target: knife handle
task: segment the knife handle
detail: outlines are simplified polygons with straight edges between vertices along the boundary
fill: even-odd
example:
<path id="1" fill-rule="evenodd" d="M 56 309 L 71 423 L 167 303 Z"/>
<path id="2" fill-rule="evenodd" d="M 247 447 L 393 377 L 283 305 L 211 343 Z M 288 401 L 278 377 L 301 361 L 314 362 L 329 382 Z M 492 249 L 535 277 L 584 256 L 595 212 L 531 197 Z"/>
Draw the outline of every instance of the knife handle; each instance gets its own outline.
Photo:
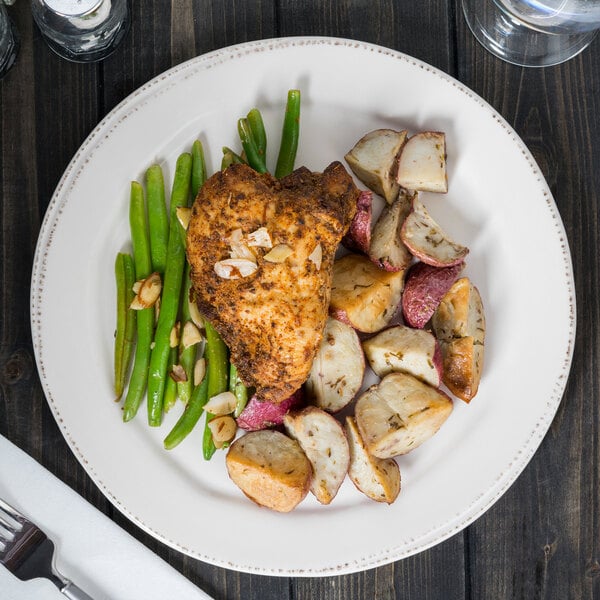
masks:
<path id="1" fill-rule="evenodd" d="M 76 585 L 70 581 L 67 581 L 65 586 L 60 589 L 61 593 L 71 600 L 93 600 L 93 598 L 86 593 Z"/>

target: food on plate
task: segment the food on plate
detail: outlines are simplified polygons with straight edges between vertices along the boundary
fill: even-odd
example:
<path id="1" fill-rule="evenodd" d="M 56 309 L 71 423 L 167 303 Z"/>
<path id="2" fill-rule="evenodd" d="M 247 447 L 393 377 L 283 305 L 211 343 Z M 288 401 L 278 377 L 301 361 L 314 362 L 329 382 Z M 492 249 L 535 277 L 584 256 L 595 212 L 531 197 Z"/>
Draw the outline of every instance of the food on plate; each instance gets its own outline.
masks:
<path id="1" fill-rule="evenodd" d="M 370 258 L 380 267 L 389 271 L 398 271 L 407 269 L 411 264 L 412 256 L 402 240 L 400 235 L 402 227 L 406 218 L 411 211 L 413 194 L 400 189 L 397 199 L 390 205 L 385 206 L 374 227 L 372 232 L 370 248 L 368 253 Z"/>
<path id="2" fill-rule="evenodd" d="M 187 235 L 187 255 L 190 263 L 194 297 L 203 315 L 210 320 L 225 341 L 244 384 L 255 387 L 257 399 L 278 402 L 291 396 L 306 380 L 321 339 L 327 316 L 332 267 L 335 252 L 354 215 L 359 192 L 341 163 L 332 163 L 322 174 L 300 169 L 279 181 L 267 174 L 260 175 L 246 165 L 236 164 L 208 179 L 196 198 Z M 265 248 L 248 248 L 255 256 L 256 270 L 246 276 L 236 267 L 227 278 L 216 272 L 215 265 L 230 258 L 251 263 L 252 259 L 232 257 L 232 235 L 239 230 L 246 236 L 262 227 L 267 228 L 273 247 L 284 244 L 293 252 L 280 262 L 264 261 Z M 318 265 L 310 258 L 320 245 L 321 258 Z"/>
<path id="3" fill-rule="evenodd" d="M 407 136 L 407 131 L 396 131 L 389 129 L 378 129 L 368 133 L 360 139 L 350 151 L 345 155 L 345 159 L 356 176 L 370 189 L 384 198 L 389 203 L 393 202 L 398 194 L 399 186 L 396 177 L 398 162 L 398 158 Z"/>
<path id="4" fill-rule="evenodd" d="M 312 468 L 310 462 L 297 442 L 279 431 L 267 429 L 248 433 L 240 437 L 229 447 L 226 457 L 226 465 L 229 476 L 248 498 L 258 504 L 279 512 L 288 512 L 295 508 L 307 495 L 312 481 Z"/>
<path id="5" fill-rule="evenodd" d="M 293 395 L 281 402 L 262 401 L 256 398 L 256 396 L 251 397 L 246 406 L 241 412 L 237 418 L 237 423 L 239 427 L 248 431 L 260 430 L 282 424 L 285 416 L 292 408 L 302 405 L 304 401 L 304 397 L 302 389 L 298 389 Z"/>
<path id="6" fill-rule="evenodd" d="M 331 287 L 330 314 L 335 318 L 350 325 L 359 331 L 368 333 L 377 332 L 390 322 L 400 302 L 404 280 L 404 271 L 391 272 L 380 269 L 368 258 L 362 255 L 354 254 L 348 254 L 335 261 L 333 268 L 333 276 Z"/>
<path id="7" fill-rule="evenodd" d="M 449 267 L 435 267 L 422 262 L 418 262 L 410 268 L 407 274 L 402 299 L 402 309 L 404 320 L 409 326 L 421 329 L 425 327 L 432 317 L 442 298 L 450 288 L 464 268 L 464 261 Z"/>
<path id="8" fill-rule="evenodd" d="M 345 422 L 345 427 L 350 449 L 350 461 L 348 474 L 357 489 L 373 500 L 390 504 L 395 501 L 400 492 L 401 486 L 401 476 L 399 466 L 393 458 L 384 459 L 378 458 L 370 454 L 366 447 L 356 424 L 355 417 L 347 416 Z"/>
<path id="9" fill-rule="evenodd" d="M 365 369 L 365 363 L 360 341 L 356 331 L 350 326 L 336 319 L 328 318 L 319 349 L 313 361 L 310 373 L 305 385 L 306 394 L 310 401 L 317 406 L 332 413 L 337 412 L 349 404 L 361 388 Z"/>
<path id="10" fill-rule="evenodd" d="M 362 190 L 357 201 L 356 213 L 348 231 L 342 239 L 342 244 L 348 249 L 368 254 L 371 242 L 372 201 L 372 192 L 368 191 Z"/>
<path id="11" fill-rule="evenodd" d="M 463 261 L 470 249 L 451 240 L 436 221 L 431 217 L 423 203 L 416 196 L 413 200 L 412 210 L 405 220 L 401 230 L 401 238 L 412 254 L 425 263 L 438 267 L 453 266 Z"/>
<path id="12" fill-rule="evenodd" d="M 452 400 L 442 391 L 432 387 L 411 375 L 399 372 L 394 372 L 387 375 L 377 384 L 372 386 L 358 398 L 355 408 L 355 416 L 358 428 L 368 450 L 373 455 L 379 458 L 390 458 L 410 452 L 432 437 L 447 419 L 453 408 Z"/>
<path id="13" fill-rule="evenodd" d="M 410 190 L 436 192 L 444 193 L 448 191 L 448 186 L 446 170 L 446 146 L 444 133 L 427 131 L 418 133 L 409 138 L 403 146 L 398 160 L 396 180 L 401 187 Z"/>
<path id="14" fill-rule="evenodd" d="M 310 489 L 320 503 L 329 504 L 336 495 L 347 473 L 350 459 L 348 442 L 341 425 L 333 416 L 321 409 L 313 406 L 309 406 L 299 411 L 293 411 L 284 416 L 284 425 L 288 434 L 297 441 L 309 460 L 312 466 L 313 475 Z"/>
<path id="15" fill-rule="evenodd" d="M 364 341 L 363 346 L 366 356 L 372 369 L 380 378 L 392 372 L 397 371 L 408 373 L 434 387 L 440 387 L 442 375 L 442 357 L 438 341 L 432 333 L 421 329 L 415 329 L 401 325 L 389 328 Z"/>
<path id="16" fill-rule="evenodd" d="M 442 299 L 432 318 L 433 329 L 440 342 L 443 358 L 443 381 L 453 394 L 468 403 L 477 393 L 483 369 L 485 333 L 486 326 L 482 300 L 478 290 L 466 276 L 456 281 Z"/>

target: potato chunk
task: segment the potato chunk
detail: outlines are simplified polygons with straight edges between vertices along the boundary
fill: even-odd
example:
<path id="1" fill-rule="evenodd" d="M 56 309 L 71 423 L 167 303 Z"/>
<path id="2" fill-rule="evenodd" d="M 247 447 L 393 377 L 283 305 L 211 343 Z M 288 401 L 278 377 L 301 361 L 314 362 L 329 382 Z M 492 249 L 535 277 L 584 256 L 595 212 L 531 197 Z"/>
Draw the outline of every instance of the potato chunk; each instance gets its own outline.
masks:
<path id="1" fill-rule="evenodd" d="M 341 321 L 347 323 L 356 329 L 363 332 L 377 332 L 390 322 L 400 302 L 404 280 L 404 271 L 389 272 L 380 269 L 365 256 L 353 254 L 348 254 L 335 262 L 333 268 L 333 275 L 330 304 L 330 314 Z"/>
<path id="2" fill-rule="evenodd" d="M 237 439 L 229 448 L 226 458 L 226 464 L 229 476 L 245 495 L 258 504 L 279 512 L 290 512 L 305 498 L 309 490 L 312 478 L 312 468 L 308 459 L 297 442 L 280 432 L 273 430 L 262 430 L 248 433 Z"/>
<path id="3" fill-rule="evenodd" d="M 370 453 L 380 458 L 389 458 L 407 453 L 419 446 L 435 434 L 451 413 L 453 407 L 452 400 L 444 393 L 426 384 L 409 374 L 395 372 L 384 377 L 379 384 L 371 387 L 356 401 L 355 416 L 360 433 Z"/>

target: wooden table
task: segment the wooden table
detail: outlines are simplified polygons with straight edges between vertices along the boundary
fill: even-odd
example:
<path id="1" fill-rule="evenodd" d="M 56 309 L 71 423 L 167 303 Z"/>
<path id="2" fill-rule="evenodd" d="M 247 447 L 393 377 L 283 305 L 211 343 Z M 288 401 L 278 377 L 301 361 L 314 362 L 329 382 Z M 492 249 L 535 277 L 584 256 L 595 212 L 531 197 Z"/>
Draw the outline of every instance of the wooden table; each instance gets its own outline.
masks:
<path id="1" fill-rule="evenodd" d="M 600 379 L 600 270 L 598 198 L 600 130 L 600 42 L 560 67 L 527 70 L 500 62 L 485 52 L 467 31 L 458 0 L 422 0 L 416 3 L 385 0 L 297 0 L 293 1 L 185 0 L 174 2 L 143 0 L 134 1 L 131 31 L 116 53 L 100 64 L 80 65 L 61 60 L 48 49 L 32 22 L 28 2 L 20 0 L 10 9 L 23 41 L 17 65 L 0 84 L 0 150 L 1 194 L 0 280 L 2 293 L 0 339 L 0 431 L 216 599 L 433 599 L 558 599 L 600 598 Z M 565 225 L 573 258 L 578 305 L 578 331 L 572 371 L 560 409 L 541 447 L 516 483 L 488 512 L 467 529 L 434 548 L 396 563 L 353 575 L 307 579 L 245 575 L 204 564 L 167 548 L 129 523 L 102 496 L 68 448 L 45 401 L 36 371 L 29 326 L 29 291 L 32 260 L 39 227 L 54 188 L 73 154 L 99 120 L 128 94 L 164 70 L 199 54 L 243 41 L 290 35 L 324 35 L 354 38 L 387 46 L 428 62 L 460 80 L 492 104 L 517 131 L 534 154 L 552 190 Z M 530 264 L 524 255 L 523 269 L 553 269 L 552 265 Z"/>

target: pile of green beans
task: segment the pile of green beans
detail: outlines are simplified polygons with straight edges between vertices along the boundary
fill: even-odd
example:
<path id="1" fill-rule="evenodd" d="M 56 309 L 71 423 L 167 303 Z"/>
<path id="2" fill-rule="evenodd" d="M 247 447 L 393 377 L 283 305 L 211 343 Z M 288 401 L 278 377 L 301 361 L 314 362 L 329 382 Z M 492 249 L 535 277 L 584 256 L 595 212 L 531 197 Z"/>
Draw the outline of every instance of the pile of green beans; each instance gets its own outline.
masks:
<path id="1" fill-rule="evenodd" d="M 194 428 L 202 415 L 206 402 L 212 397 L 229 389 L 236 397 L 235 417 L 239 416 L 246 404 L 249 393 L 230 360 L 227 347 L 210 322 L 205 322 L 205 343 L 185 347 L 181 339 L 176 347 L 171 347 L 171 332 L 178 322 L 181 333 L 186 323 L 192 320 L 189 305 L 191 288 L 190 267 L 185 255 L 185 233 L 176 216 L 177 208 L 189 206 L 206 180 L 207 174 L 202 144 L 196 139 L 190 150 L 178 156 L 171 192 L 169 210 L 167 206 L 163 172 L 159 164 L 151 165 L 145 173 L 145 188 L 135 180 L 130 184 L 129 219 L 133 255 L 119 252 L 114 263 L 117 288 L 117 322 L 114 353 L 114 390 L 117 401 L 127 389 L 123 405 L 123 420 L 127 422 L 135 417 L 146 393 L 148 424 L 153 427 L 160 426 L 165 412 L 179 399 L 185 404 L 185 408 L 175 425 L 164 439 L 164 447 L 171 450 L 184 440 Z M 258 108 L 252 108 L 245 117 L 238 120 L 238 133 L 242 149 L 240 153 L 223 146 L 222 169 L 238 163 L 247 164 L 260 173 L 267 173 L 267 137 L 262 116 Z M 280 147 L 274 176 L 279 178 L 293 172 L 299 137 L 300 93 L 297 89 L 288 92 Z M 157 272 L 163 281 L 159 305 L 137 310 L 130 308 L 134 295 L 134 283 L 145 279 Z M 207 412 L 202 445 L 204 459 L 209 460 L 216 450 L 209 426 L 211 416 Z M 206 361 L 206 373 L 201 382 L 194 382 L 194 366 L 201 353 Z M 176 381 L 170 374 L 174 365 L 180 366 L 186 375 Z M 127 381 L 132 355 L 134 356 L 128 386 Z"/>

